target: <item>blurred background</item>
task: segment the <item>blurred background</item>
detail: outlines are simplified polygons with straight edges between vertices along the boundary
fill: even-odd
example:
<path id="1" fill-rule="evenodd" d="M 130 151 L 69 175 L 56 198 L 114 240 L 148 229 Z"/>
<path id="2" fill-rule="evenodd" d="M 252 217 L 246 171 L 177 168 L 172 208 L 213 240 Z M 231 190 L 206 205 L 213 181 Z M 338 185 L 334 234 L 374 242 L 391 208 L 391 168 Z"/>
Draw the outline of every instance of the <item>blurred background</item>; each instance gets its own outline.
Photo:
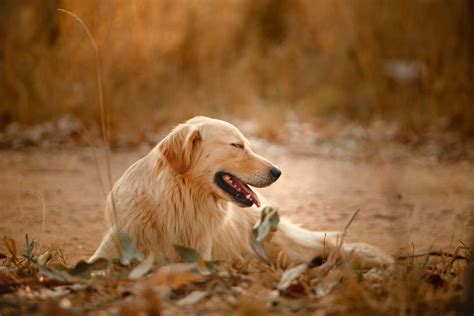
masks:
<path id="1" fill-rule="evenodd" d="M 63 8 L 76 13 L 88 27 L 98 46 L 105 106 L 109 117 L 112 145 L 134 145 L 141 142 L 147 130 L 157 131 L 197 114 L 259 122 L 256 133 L 266 138 L 279 139 L 282 127 L 289 120 L 312 123 L 318 121 L 352 123 L 364 126 L 383 121 L 390 125 L 393 140 L 405 142 L 428 135 L 451 136 L 453 142 L 470 140 L 474 135 L 473 90 L 474 64 L 474 2 L 467 0 L 366 0 L 354 1 L 332 0 L 224 0 L 220 1 L 162 0 L 118 1 L 26 0 L 2 0 L 0 6 L 0 145 L 11 148 L 15 134 L 32 126 L 62 118 L 87 127 L 92 134 L 100 119 L 100 112 L 94 50 L 86 34 L 77 21 L 56 9 Z M 33 143 L 44 135 L 29 135 L 24 143 Z M 36 134 L 46 134 L 51 130 L 44 126 Z"/>
<path id="2" fill-rule="evenodd" d="M 366 241 L 394 254 L 397 250 L 455 249 L 459 240 L 469 242 L 474 222 L 474 88 L 474 2 L 470 0 L 219 0 L 126 0 L 103 1 L 83 0 L 0 0 L 0 7 L 0 211 L 0 233 L 22 241 L 25 232 L 48 243 L 58 243 L 73 259 L 85 258 L 93 252 L 104 231 L 102 214 L 104 198 L 114 181 L 134 162 L 156 145 L 172 126 L 195 115 L 206 115 L 227 120 L 238 126 L 251 141 L 256 151 L 281 167 L 283 174 L 279 181 L 265 190 L 264 195 L 281 207 L 281 214 L 314 230 L 340 230 L 357 208 L 362 211 L 352 226 L 349 240 Z M 97 76 L 96 51 L 98 56 L 107 134 L 112 150 L 110 157 L 102 151 L 100 87 Z M 85 29 L 75 17 L 58 9 L 68 10 L 81 19 L 97 44 L 97 52 Z"/>
<path id="3" fill-rule="evenodd" d="M 197 114 L 228 120 L 240 128 L 252 143 L 254 149 L 284 170 L 281 179 L 262 193 L 279 207 L 280 214 L 315 231 L 341 230 L 358 208 L 362 211 L 351 226 L 347 241 L 363 241 L 380 247 L 391 254 L 409 254 L 442 249 L 456 254 L 467 244 L 472 248 L 474 215 L 474 0 L 257 0 L 0 0 L 0 236 L 11 236 L 20 246 L 26 233 L 39 241 L 40 254 L 50 247 L 63 250 L 70 263 L 91 256 L 105 231 L 103 212 L 105 196 L 122 172 L 156 145 L 172 126 Z M 101 127 L 102 117 L 106 123 L 106 138 L 112 149 L 110 154 L 105 150 Z M 96 51 L 84 26 L 73 16 L 57 9 L 66 9 L 81 19 L 98 46 Z"/>

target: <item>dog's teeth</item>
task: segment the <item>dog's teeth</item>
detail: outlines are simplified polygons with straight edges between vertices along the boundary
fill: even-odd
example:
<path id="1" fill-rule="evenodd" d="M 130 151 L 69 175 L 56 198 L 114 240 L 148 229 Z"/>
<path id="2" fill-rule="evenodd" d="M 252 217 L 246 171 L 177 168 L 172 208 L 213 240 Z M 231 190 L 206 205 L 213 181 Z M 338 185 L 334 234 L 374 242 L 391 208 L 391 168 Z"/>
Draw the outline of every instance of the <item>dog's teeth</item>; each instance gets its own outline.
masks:
<path id="1" fill-rule="evenodd" d="M 247 198 L 245 199 L 251 200 L 251 195 L 249 194 L 245 196 Z"/>
<path id="2" fill-rule="evenodd" d="M 228 175 L 226 175 L 222 178 L 227 181 L 230 180 L 230 176 Z"/>

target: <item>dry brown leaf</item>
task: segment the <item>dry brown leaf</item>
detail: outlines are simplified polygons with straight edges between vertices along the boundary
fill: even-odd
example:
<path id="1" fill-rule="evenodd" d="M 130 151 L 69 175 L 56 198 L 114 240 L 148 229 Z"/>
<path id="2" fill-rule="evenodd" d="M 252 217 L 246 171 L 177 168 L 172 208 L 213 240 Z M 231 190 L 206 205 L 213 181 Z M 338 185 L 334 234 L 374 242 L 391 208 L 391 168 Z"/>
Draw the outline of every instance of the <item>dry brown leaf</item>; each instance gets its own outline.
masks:
<path id="1" fill-rule="evenodd" d="M 187 296 L 177 302 L 178 306 L 194 305 L 203 299 L 210 294 L 208 291 L 201 291 L 197 290 L 199 291 L 194 291 L 192 292 Z"/>
<path id="2" fill-rule="evenodd" d="M 142 277 L 148 273 L 152 267 L 155 261 L 155 257 L 154 254 L 150 254 L 145 260 L 141 262 L 131 271 L 130 272 L 128 277 L 132 280 L 136 280 Z"/>
<path id="3" fill-rule="evenodd" d="M 16 243 L 14 239 L 6 236 L 4 236 L 4 243 L 7 249 L 10 253 L 12 257 L 13 260 L 15 260 L 17 254 Z"/>
<path id="4" fill-rule="evenodd" d="M 186 283 L 191 282 L 203 280 L 205 277 L 199 274 L 190 272 L 195 266 L 194 264 L 182 263 L 174 264 L 160 268 L 157 272 L 151 279 L 151 283 L 158 286 L 162 285 L 167 286 L 174 288 L 177 288 L 181 286 Z"/>
<path id="5" fill-rule="evenodd" d="M 309 265 L 305 263 L 297 266 L 291 269 L 286 270 L 283 274 L 279 283 L 277 287 L 280 290 L 285 290 L 291 285 L 294 280 L 307 270 L 308 266 Z"/>

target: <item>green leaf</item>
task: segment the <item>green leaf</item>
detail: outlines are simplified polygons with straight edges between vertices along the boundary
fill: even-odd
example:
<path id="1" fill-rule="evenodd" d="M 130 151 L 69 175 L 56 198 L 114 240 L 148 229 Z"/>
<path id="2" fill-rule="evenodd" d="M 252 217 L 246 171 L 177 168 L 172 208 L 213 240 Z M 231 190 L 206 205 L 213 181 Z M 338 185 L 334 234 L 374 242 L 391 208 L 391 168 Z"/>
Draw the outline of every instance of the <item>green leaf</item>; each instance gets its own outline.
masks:
<path id="1" fill-rule="evenodd" d="M 123 233 L 121 234 L 122 250 L 122 256 L 121 261 L 120 261 L 122 265 L 127 266 L 131 264 L 133 260 L 136 260 L 140 262 L 144 260 L 144 254 L 136 248 L 133 242 L 129 236 L 128 234 Z"/>
<path id="2" fill-rule="evenodd" d="M 269 234 L 270 232 L 270 226 L 268 222 L 269 221 L 263 221 L 265 222 L 261 223 L 257 229 L 257 232 L 256 241 L 259 242 L 263 241 Z"/>
<path id="3" fill-rule="evenodd" d="M 277 289 L 280 290 L 285 290 L 291 285 L 293 281 L 297 278 L 304 272 L 308 269 L 308 264 L 304 263 L 299 265 L 285 271 L 282 275 L 278 285 L 277 284 Z"/>
<path id="4" fill-rule="evenodd" d="M 60 264 L 55 264 L 50 266 L 51 269 L 54 265 L 54 267 L 59 266 L 63 267 L 66 270 L 57 269 L 55 268 L 54 270 L 46 268 L 47 267 L 34 263 L 33 263 L 36 267 L 40 273 L 51 279 L 63 282 L 70 281 L 71 278 L 66 271 L 68 269 Z"/>
<path id="5" fill-rule="evenodd" d="M 30 243 L 29 241 L 29 237 L 27 233 L 25 233 L 25 256 L 30 259 L 34 258 L 33 257 L 33 252 L 36 245 L 36 241 L 34 240 L 33 239 Z"/>
<path id="6" fill-rule="evenodd" d="M 194 249 L 178 245 L 173 245 L 176 251 L 183 261 L 188 263 L 192 263 L 196 262 L 199 258 L 200 257 L 200 253 L 195 250 Z"/>
<path id="7" fill-rule="evenodd" d="M 251 244 L 253 250 L 263 261 L 268 262 L 268 257 L 263 246 L 262 242 L 269 237 L 271 232 L 275 232 L 277 230 L 279 222 L 279 216 L 276 209 L 274 209 L 271 207 L 265 207 L 262 209 L 261 216 L 259 222 L 257 222 L 252 231 L 255 239 Z"/>
<path id="8" fill-rule="evenodd" d="M 51 260 L 53 256 L 53 252 L 51 250 L 47 250 L 46 252 L 39 256 L 38 255 L 37 263 L 41 265 L 45 265 Z"/>
<path id="9" fill-rule="evenodd" d="M 129 279 L 136 280 L 144 276 L 150 271 L 154 264 L 155 260 L 155 256 L 151 253 L 149 256 L 134 268 L 131 270 L 128 276 Z"/>
<path id="10" fill-rule="evenodd" d="M 269 236 L 270 232 L 276 231 L 279 223 L 279 216 L 276 210 L 271 207 L 265 207 L 262 211 L 260 221 L 254 226 L 253 231 L 254 236 L 257 242 L 261 242 L 262 241 Z"/>
<path id="11" fill-rule="evenodd" d="M 277 230 L 278 225 L 280 221 L 280 219 L 278 214 L 276 210 L 275 211 L 270 217 L 269 215 L 269 221 L 270 227 L 273 233 L 274 232 Z"/>
<path id="12" fill-rule="evenodd" d="M 67 272 L 70 271 L 68 270 L 70 269 L 62 264 L 58 263 L 54 263 L 49 265 L 48 264 L 48 268 L 50 268 L 52 270 Z"/>
<path id="13" fill-rule="evenodd" d="M 70 268 L 58 263 L 52 264 L 48 266 L 52 271 L 47 270 L 44 266 L 41 271 L 42 273 L 49 272 L 51 273 L 46 275 L 50 277 L 52 272 L 54 275 L 54 271 L 61 272 L 65 272 L 66 276 L 59 274 L 59 275 L 68 280 L 67 275 L 83 278 L 88 278 L 93 271 L 102 270 L 106 270 L 109 264 L 108 259 L 99 258 L 92 262 L 79 261 L 74 267 Z M 56 280 L 58 275 L 56 272 Z"/>
<path id="14" fill-rule="evenodd" d="M 251 243 L 251 246 L 252 248 L 259 258 L 268 263 L 269 261 L 268 257 L 264 249 L 262 244 L 259 242 L 255 241 Z"/>
<path id="15" fill-rule="evenodd" d="M 213 273 L 218 272 L 218 267 L 222 262 L 223 261 L 216 260 L 213 260 L 209 261 L 204 261 L 204 263 L 209 272 Z"/>
<path id="16" fill-rule="evenodd" d="M 73 276 L 77 276 L 83 278 L 88 278 L 90 275 L 92 271 L 99 270 L 105 270 L 108 266 L 109 263 L 107 259 L 101 258 L 99 258 L 94 261 L 89 263 L 81 260 L 71 269 L 68 269 L 68 273 Z"/>

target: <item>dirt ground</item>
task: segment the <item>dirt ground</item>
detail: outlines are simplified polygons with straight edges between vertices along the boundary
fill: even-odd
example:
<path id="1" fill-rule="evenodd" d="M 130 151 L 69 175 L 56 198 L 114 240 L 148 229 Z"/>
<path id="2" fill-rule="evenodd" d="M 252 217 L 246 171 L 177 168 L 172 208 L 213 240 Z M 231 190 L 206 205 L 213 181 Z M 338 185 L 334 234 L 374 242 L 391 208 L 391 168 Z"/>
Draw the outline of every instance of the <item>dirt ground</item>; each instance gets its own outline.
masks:
<path id="1" fill-rule="evenodd" d="M 280 214 L 310 229 L 319 230 L 339 230 L 343 228 L 355 210 L 360 209 L 359 215 L 350 227 L 348 240 L 368 242 L 381 247 L 391 254 L 414 247 L 416 252 L 422 252 L 430 248 L 449 250 L 450 245 L 459 246 L 459 240 L 468 241 L 474 222 L 474 163 L 469 161 L 441 162 L 426 158 L 412 158 L 400 160 L 368 159 L 346 159 L 295 151 L 290 146 L 261 144 L 257 143 L 254 149 L 281 167 L 283 175 L 274 185 L 260 191 L 280 206 Z M 103 221 L 103 210 L 106 184 L 101 185 L 98 170 L 104 175 L 106 169 L 102 163 L 98 165 L 91 149 L 84 148 L 76 150 L 48 151 L 33 150 L 25 151 L 0 151 L 0 236 L 11 236 L 22 246 L 25 233 L 39 241 L 42 249 L 52 245 L 59 245 L 70 262 L 89 257 L 98 245 L 105 228 Z M 113 153 L 111 159 L 112 179 L 117 179 L 130 164 L 146 153 L 147 149 Z M 4 251 L 4 245 L 0 242 L 0 251 Z"/>

